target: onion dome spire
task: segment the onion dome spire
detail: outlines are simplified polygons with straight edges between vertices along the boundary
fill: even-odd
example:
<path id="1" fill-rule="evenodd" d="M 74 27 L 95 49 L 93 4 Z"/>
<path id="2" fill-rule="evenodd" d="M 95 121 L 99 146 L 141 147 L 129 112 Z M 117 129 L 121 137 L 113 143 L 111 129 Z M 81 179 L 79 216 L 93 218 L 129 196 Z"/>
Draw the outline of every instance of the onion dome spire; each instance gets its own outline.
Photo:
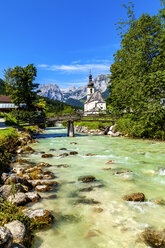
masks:
<path id="1" fill-rule="evenodd" d="M 94 87 L 94 82 L 93 84 L 92 78 L 91 69 L 90 71 L 89 78 L 88 87 Z"/>

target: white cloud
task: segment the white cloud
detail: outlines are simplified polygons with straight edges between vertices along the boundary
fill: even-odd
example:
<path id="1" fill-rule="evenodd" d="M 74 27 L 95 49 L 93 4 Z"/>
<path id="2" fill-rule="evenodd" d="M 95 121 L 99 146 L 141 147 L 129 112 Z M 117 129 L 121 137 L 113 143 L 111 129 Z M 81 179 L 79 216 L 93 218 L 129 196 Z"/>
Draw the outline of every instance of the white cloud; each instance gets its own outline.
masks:
<path id="1" fill-rule="evenodd" d="M 95 72 L 102 73 L 108 73 L 109 71 L 110 65 L 108 64 L 97 64 L 91 63 L 93 64 L 82 64 L 60 65 L 50 65 L 42 64 L 38 65 L 38 67 L 49 71 L 57 71 L 73 73 L 79 72 L 77 73 L 84 72 L 89 72 L 90 68 L 92 71 L 92 72 L 97 73 Z"/>
<path id="2" fill-rule="evenodd" d="M 48 65 L 44 64 L 40 64 L 39 66 L 38 64 L 38 67 L 43 68 L 47 68 Z"/>

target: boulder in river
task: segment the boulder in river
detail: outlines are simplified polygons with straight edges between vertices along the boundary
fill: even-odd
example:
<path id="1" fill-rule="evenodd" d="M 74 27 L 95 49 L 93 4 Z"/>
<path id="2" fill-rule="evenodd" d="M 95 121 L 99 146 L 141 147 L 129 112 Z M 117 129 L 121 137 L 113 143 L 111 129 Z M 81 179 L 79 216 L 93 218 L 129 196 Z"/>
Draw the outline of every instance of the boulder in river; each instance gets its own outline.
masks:
<path id="1" fill-rule="evenodd" d="M 52 166 L 48 163 L 43 162 L 36 164 L 36 167 L 48 167 Z"/>
<path id="2" fill-rule="evenodd" d="M 143 241 L 152 247 L 156 247 L 161 248 L 165 247 L 165 231 L 157 231 L 149 228 L 147 229 L 142 233 L 142 237 Z"/>
<path id="3" fill-rule="evenodd" d="M 52 158 L 54 156 L 51 154 L 44 154 L 40 157 L 45 158 Z"/>
<path id="4" fill-rule="evenodd" d="M 75 151 L 71 151 L 70 154 L 71 155 L 77 155 L 79 153 Z"/>
<path id="5" fill-rule="evenodd" d="M 23 147 L 18 150 L 17 149 L 17 154 L 28 153 L 33 153 L 36 151 L 34 149 L 29 146 L 25 146 Z"/>
<path id="6" fill-rule="evenodd" d="M 0 188 L 0 194 L 3 198 L 4 199 L 8 199 L 6 198 L 14 192 L 16 193 L 17 192 L 24 192 L 24 189 L 22 185 L 20 184 L 16 184 L 14 185 L 4 185 L 1 187 Z"/>
<path id="7" fill-rule="evenodd" d="M 106 164 L 112 164 L 116 162 L 113 160 L 109 160 L 104 163 Z"/>
<path id="8" fill-rule="evenodd" d="M 58 164 L 60 165 L 56 165 L 56 167 L 61 168 L 61 167 L 64 168 L 68 168 L 70 166 L 66 164 Z"/>
<path id="9" fill-rule="evenodd" d="M 45 179 L 41 180 L 32 180 L 28 181 L 34 186 L 32 187 L 35 187 L 39 185 L 43 185 L 54 186 L 58 186 L 58 182 L 57 182 L 53 180 L 48 180 Z"/>
<path id="10" fill-rule="evenodd" d="M 163 199 L 152 199 L 151 202 L 152 202 L 159 205 L 165 205 L 165 203 Z"/>
<path id="11" fill-rule="evenodd" d="M 132 173 L 132 171 L 130 170 L 126 170 L 122 171 L 116 171 L 114 174 L 116 175 L 128 173 Z"/>
<path id="12" fill-rule="evenodd" d="M 97 154 L 88 153 L 88 154 L 85 155 L 87 156 L 96 156 Z"/>
<path id="13" fill-rule="evenodd" d="M 18 184 L 19 183 L 28 187 L 31 189 L 32 189 L 32 185 L 25 179 L 13 174 L 11 174 L 5 182 L 5 185 L 12 184 Z"/>
<path id="14" fill-rule="evenodd" d="M 68 150 L 65 148 L 61 148 L 58 150 Z"/>
<path id="15" fill-rule="evenodd" d="M 25 225 L 21 222 L 17 220 L 15 220 L 11 222 L 4 225 L 7 229 L 9 229 L 12 234 L 13 238 L 13 241 L 17 243 L 23 243 L 23 242 L 25 239 L 26 234 L 26 230 Z"/>
<path id="16" fill-rule="evenodd" d="M 29 198 L 27 197 L 25 193 L 21 193 L 21 192 L 19 193 L 14 194 L 16 195 L 12 195 L 7 198 L 7 201 L 12 203 L 13 205 L 20 206 L 24 206 L 29 202 Z"/>
<path id="17" fill-rule="evenodd" d="M 11 231 L 5 228 L 0 226 L 0 247 L 3 248 L 10 248 L 12 243 L 13 239 L 12 233 L 10 232 Z"/>
<path id="18" fill-rule="evenodd" d="M 57 151 L 54 149 L 49 149 L 49 151 Z"/>
<path id="19" fill-rule="evenodd" d="M 89 176 L 91 175 L 87 176 L 82 176 L 78 178 L 78 181 L 80 181 L 84 183 L 87 183 L 96 181 L 96 178 L 93 176 Z"/>
<path id="20" fill-rule="evenodd" d="M 69 143 L 75 145 L 78 143 L 74 142 Z"/>
<path id="21" fill-rule="evenodd" d="M 28 218 L 33 219 L 38 222 L 39 222 L 41 226 L 46 226 L 50 225 L 53 221 L 53 217 L 51 213 L 47 210 L 37 209 L 33 210 L 35 209 L 27 209 L 23 210 L 24 215 L 30 217 Z"/>
<path id="22" fill-rule="evenodd" d="M 83 198 L 79 198 L 76 203 L 81 204 L 87 204 L 91 205 L 96 204 L 100 204 L 100 202 L 93 199 L 85 198 L 87 197 L 81 197 Z"/>
<path id="23" fill-rule="evenodd" d="M 69 154 L 67 153 L 61 153 L 63 154 L 59 154 L 58 156 L 63 157 L 69 156 Z"/>
<path id="24" fill-rule="evenodd" d="M 37 185 L 35 188 L 36 191 L 42 192 L 46 192 L 51 190 L 52 188 L 50 186 L 46 185 Z"/>
<path id="25" fill-rule="evenodd" d="M 89 187 L 83 188 L 78 191 L 82 192 L 89 192 L 93 190 L 93 187 L 91 186 Z"/>
<path id="26" fill-rule="evenodd" d="M 30 201 L 35 202 L 39 201 L 41 198 L 41 196 L 36 192 L 29 192 L 24 194 L 29 198 Z"/>
<path id="27" fill-rule="evenodd" d="M 142 193 L 132 193 L 134 194 L 125 195 L 123 198 L 123 200 L 128 201 L 140 202 L 144 202 L 145 198 L 145 195 Z"/>

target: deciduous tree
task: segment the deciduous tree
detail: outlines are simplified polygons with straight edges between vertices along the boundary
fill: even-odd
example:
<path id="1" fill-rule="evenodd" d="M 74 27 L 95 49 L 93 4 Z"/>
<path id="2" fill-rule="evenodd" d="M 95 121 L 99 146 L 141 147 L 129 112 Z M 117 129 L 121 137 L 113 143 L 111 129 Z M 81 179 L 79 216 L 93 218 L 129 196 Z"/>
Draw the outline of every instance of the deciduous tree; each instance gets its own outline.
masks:
<path id="1" fill-rule="evenodd" d="M 14 68 L 10 68 L 7 70 L 5 70 L 5 81 L 7 93 L 12 99 L 12 100 L 15 104 L 19 106 L 21 103 L 25 103 L 27 107 L 28 110 L 32 108 L 33 108 L 33 102 L 36 98 L 38 92 L 37 89 L 39 85 L 37 83 L 33 83 L 37 75 L 37 71 L 36 67 L 32 64 L 30 64 L 25 67 L 17 66 Z"/>

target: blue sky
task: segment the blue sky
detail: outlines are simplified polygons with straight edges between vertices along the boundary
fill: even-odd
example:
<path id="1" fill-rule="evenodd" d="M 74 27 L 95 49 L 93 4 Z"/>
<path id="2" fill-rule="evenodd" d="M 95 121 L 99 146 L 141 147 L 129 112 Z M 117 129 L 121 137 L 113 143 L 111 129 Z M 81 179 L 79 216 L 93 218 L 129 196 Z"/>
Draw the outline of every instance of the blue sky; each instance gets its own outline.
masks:
<path id="1" fill-rule="evenodd" d="M 1 0 L 0 7 L 1 11 L 0 18 L 0 77 L 3 78 L 3 71 L 9 67 L 13 67 L 17 65 L 24 66 L 33 63 L 37 67 L 38 73 L 36 81 L 40 84 L 51 83 L 56 83 L 62 88 L 67 88 L 71 85 L 80 86 L 87 84 L 89 71 L 92 70 L 93 77 L 103 73 L 109 73 L 110 66 L 113 61 L 113 55 L 120 46 L 120 38 L 117 34 L 115 23 L 121 18 L 126 18 L 126 11 L 122 6 L 123 3 L 127 4 L 129 1 L 121 0 L 33 0 Z M 160 0 L 134 0 L 136 16 L 138 17 L 143 13 L 157 14 L 160 4 Z"/>

